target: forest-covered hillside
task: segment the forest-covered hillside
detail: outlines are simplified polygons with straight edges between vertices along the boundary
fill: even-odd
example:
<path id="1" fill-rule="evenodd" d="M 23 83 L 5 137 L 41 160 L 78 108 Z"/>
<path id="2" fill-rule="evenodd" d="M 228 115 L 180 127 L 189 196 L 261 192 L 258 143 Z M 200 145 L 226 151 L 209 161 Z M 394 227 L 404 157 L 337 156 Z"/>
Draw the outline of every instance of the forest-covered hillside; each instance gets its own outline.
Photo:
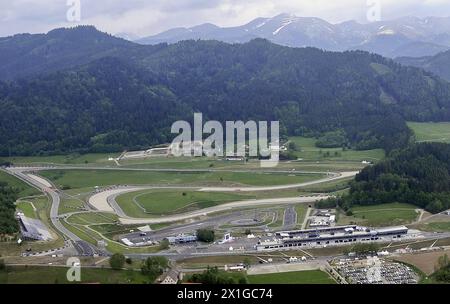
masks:
<path id="1" fill-rule="evenodd" d="M 192 119 L 193 112 L 202 112 L 205 119 L 224 120 L 281 120 L 283 135 L 318 135 L 337 130 L 346 136 L 351 145 L 358 149 L 383 148 L 388 151 L 408 144 L 411 134 L 404 121 L 431 121 L 450 120 L 450 84 L 419 69 L 406 67 L 380 56 L 363 52 L 334 53 L 312 48 L 292 48 L 279 46 L 262 39 L 234 45 L 213 41 L 186 41 L 171 45 L 143 46 L 123 41 L 88 28 L 80 28 L 60 30 L 38 37 L 32 53 L 27 51 L 21 64 L 34 71 L 32 76 L 0 83 L 0 155 L 17 154 L 24 155 L 54 153 L 119 151 L 123 149 L 145 148 L 153 144 L 171 141 L 170 127 L 173 122 L 180 119 Z M 0 39 L 3 48 L 8 50 L 10 61 L 14 63 L 14 43 L 19 53 L 25 51 L 19 36 L 11 39 Z M 86 56 L 81 58 L 69 47 L 71 39 L 81 39 L 84 43 L 82 49 Z M 34 56 L 39 45 L 48 49 L 44 56 Z M 2 62 L 3 73 L 10 75 L 7 64 Z M 18 65 L 11 64 L 9 69 L 15 69 Z M 66 63 L 58 67 L 60 59 Z M 34 40 L 27 35 L 25 41 Z"/>
<path id="2" fill-rule="evenodd" d="M 354 205 L 371 205 L 396 202 L 412 204 L 434 213 L 450 209 L 450 145 L 441 143 L 422 143 L 413 145 L 406 149 L 392 153 L 391 157 L 373 166 L 365 168 L 356 178 L 352 184 L 349 194 L 337 199 L 337 203 L 344 209 L 348 210 Z"/>

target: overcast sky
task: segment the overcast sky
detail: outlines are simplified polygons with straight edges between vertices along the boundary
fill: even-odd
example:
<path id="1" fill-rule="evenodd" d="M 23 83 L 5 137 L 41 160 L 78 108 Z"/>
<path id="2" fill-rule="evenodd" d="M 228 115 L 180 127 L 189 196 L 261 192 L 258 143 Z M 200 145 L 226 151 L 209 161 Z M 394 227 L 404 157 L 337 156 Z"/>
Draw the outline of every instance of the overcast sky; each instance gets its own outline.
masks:
<path id="1" fill-rule="evenodd" d="M 35 33 L 46 32 L 57 27 L 66 27 L 81 24 L 91 24 L 102 30 L 113 34 L 126 33 L 136 35 L 140 37 L 155 34 L 174 27 L 185 26 L 192 26 L 208 22 L 223 26 L 230 26 L 241 25 L 248 22 L 257 17 L 271 17 L 281 13 L 291 13 L 298 16 L 319 17 L 331 22 L 335 23 L 352 19 L 362 22 L 367 22 L 368 2 L 381 1 L 381 19 L 390 19 L 409 15 L 422 17 L 431 16 L 450 16 L 450 0 L 0 0 L 0 37 L 23 32 Z M 77 22 L 69 22 L 67 18 L 68 2 L 81 1 L 81 20 Z"/>

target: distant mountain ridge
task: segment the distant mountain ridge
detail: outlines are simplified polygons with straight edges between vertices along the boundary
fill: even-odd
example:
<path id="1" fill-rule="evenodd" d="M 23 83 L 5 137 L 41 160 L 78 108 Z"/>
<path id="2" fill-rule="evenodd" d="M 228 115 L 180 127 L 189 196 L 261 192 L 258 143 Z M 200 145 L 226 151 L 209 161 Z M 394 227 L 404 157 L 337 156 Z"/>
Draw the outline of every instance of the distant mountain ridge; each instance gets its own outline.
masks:
<path id="1" fill-rule="evenodd" d="M 288 14 L 282 14 L 271 18 L 258 18 L 242 26 L 223 28 L 210 24 L 205 24 L 189 28 L 175 28 L 156 35 L 136 40 L 137 43 L 145 44 L 174 43 L 184 40 L 217 40 L 229 43 L 244 43 L 256 38 L 262 38 L 281 45 L 293 47 L 315 47 L 331 51 L 362 50 L 377 53 L 383 56 L 392 58 L 406 56 L 414 57 L 431 56 L 450 49 L 450 18 L 431 17 L 422 19 L 415 17 L 406 17 L 393 20 L 362 24 L 352 21 L 336 24 L 332 24 L 319 18 L 307 17 L 299 17 Z"/>

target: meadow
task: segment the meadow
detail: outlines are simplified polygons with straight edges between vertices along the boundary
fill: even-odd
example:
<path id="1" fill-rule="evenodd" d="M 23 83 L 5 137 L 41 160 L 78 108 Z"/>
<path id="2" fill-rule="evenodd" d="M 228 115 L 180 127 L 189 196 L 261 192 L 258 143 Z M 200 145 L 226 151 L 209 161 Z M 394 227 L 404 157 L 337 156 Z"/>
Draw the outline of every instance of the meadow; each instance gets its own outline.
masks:
<path id="1" fill-rule="evenodd" d="M 343 225 L 353 223 L 375 227 L 402 225 L 411 223 L 418 217 L 418 213 L 415 211 L 417 207 L 408 204 L 393 203 L 389 204 L 385 204 L 365 206 L 356 206 L 351 209 L 353 216 L 347 216 L 343 214 L 339 214 L 338 223 Z"/>
<path id="2" fill-rule="evenodd" d="M 418 142 L 437 142 L 450 143 L 450 123 L 446 122 L 440 123 L 423 123 L 409 122 L 408 125 L 413 131 Z"/>
<path id="3" fill-rule="evenodd" d="M 383 150 L 379 149 L 369 150 L 364 150 L 362 151 L 349 149 L 335 148 L 320 148 L 316 146 L 317 139 L 313 138 L 299 137 L 291 137 L 288 141 L 295 143 L 299 147 L 299 151 L 294 151 L 294 153 L 297 157 L 306 161 L 310 160 L 317 161 L 358 161 L 358 162 L 367 161 L 375 162 L 384 158 L 385 154 Z"/>
<path id="4" fill-rule="evenodd" d="M 256 275 L 249 275 L 248 278 L 250 284 L 335 284 L 335 281 L 326 273 L 319 270 L 314 270 L 310 271 L 289 272 L 281 273 L 266 274 Z"/>
<path id="5" fill-rule="evenodd" d="M 6 271 L 0 271 L 0 284 L 82 284 L 94 283 L 109 284 L 141 284 L 148 283 L 149 280 L 139 271 L 129 270 L 116 270 L 96 268 L 82 268 L 81 273 L 81 282 L 68 282 L 67 277 L 67 268 L 63 267 L 58 267 L 44 266 L 42 267 L 32 266 L 26 267 L 7 267 Z"/>

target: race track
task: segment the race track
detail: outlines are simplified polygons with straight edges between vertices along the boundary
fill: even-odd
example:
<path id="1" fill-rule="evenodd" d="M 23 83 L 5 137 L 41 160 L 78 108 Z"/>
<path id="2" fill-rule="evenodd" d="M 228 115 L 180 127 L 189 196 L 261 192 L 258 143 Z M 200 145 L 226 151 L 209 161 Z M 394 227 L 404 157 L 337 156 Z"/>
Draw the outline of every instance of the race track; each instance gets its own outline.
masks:
<path id="1" fill-rule="evenodd" d="M 330 175 L 329 177 L 313 181 L 303 183 L 277 186 L 257 187 L 205 187 L 201 188 L 197 187 L 155 187 L 151 186 L 147 187 L 143 186 L 139 187 L 126 187 L 111 189 L 95 194 L 89 198 L 89 203 L 95 210 L 117 214 L 121 223 L 130 225 L 133 224 L 149 224 L 164 223 L 184 220 L 196 217 L 237 208 L 243 208 L 257 206 L 280 204 L 309 203 L 328 198 L 330 196 L 321 196 L 299 197 L 252 200 L 246 200 L 229 203 L 183 214 L 167 216 L 161 216 L 153 218 L 134 218 L 127 216 L 115 201 L 116 197 L 126 193 L 148 190 L 167 189 L 183 189 L 207 192 L 244 192 L 267 191 L 290 189 L 304 187 L 347 178 L 355 176 L 358 172 L 354 171 L 350 172 L 346 172 Z"/>

